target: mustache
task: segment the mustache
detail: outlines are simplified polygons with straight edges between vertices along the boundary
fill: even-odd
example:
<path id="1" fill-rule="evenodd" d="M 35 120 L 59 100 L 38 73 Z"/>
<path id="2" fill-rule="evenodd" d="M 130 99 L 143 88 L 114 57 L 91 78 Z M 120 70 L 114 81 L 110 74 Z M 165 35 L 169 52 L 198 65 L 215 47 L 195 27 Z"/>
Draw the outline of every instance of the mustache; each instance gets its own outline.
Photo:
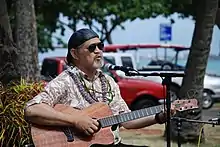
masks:
<path id="1" fill-rule="evenodd" d="M 94 57 L 96 58 L 94 59 L 99 58 L 103 59 L 105 58 L 101 55 L 98 55 Z"/>

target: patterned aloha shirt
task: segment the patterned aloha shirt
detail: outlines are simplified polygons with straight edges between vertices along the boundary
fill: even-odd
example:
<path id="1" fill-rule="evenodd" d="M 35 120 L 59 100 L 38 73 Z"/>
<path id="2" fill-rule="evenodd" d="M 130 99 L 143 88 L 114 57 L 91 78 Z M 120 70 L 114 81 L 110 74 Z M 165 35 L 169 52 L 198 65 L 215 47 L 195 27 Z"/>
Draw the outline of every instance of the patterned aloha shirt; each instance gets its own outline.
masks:
<path id="1" fill-rule="evenodd" d="M 109 105 L 112 111 L 113 115 L 115 115 L 126 112 L 130 112 L 130 110 L 121 96 L 120 93 L 119 87 L 112 77 L 104 73 L 100 70 L 97 70 L 96 74 L 93 81 L 89 80 L 88 79 L 85 73 L 84 73 L 80 70 L 75 67 L 64 71 L 46 85 L 43 91 L 36 96 L 31 100 L 27 102 L 26 107 L 26 108 L 32 105 L 40 103 L 45 103 L 51 106 L 52 107 L 56 104 L 62 104 L 69 105 L 74 108 L 81 109 L 85 108 L 91 105 L 90 103 L 83 98 L 76 84 L 73 79 L 68 72 L 69 71 L 70 71 L 82 77 L 85 84 L 88 89 L 94 89 L 90 92 L 94 92 L 95 97 L 100 101 L 102 101 L 102 93 L 101 82 L 99 76 L 102 73 L 105 77 L 109 83 L 110 88 L 113 94 L 113 98 L 112 96 L 107 94 L 108 99 L 112 99 L 112 100 Z M 119 138 L 117 131 L 116 134 L 114 131 L 115 138 L 115 142 L 121 140 L 120 136 Z M 118 128 L 115 130 L 118 131 Z"/>

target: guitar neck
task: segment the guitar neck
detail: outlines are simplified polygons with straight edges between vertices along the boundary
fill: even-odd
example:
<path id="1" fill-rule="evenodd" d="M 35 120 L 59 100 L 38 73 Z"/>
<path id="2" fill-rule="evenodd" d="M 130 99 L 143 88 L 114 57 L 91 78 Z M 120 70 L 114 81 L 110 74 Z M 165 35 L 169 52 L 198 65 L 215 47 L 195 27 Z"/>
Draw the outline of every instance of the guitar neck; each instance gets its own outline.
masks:
<path id="1" fill-rule="evenodd" d="M 108 127 L 113 125 L 118 124 L 132 120 L 138 119 L 144 117 L 148 116 L 153 115 L 160 112 L 164 109 L 164 105 L 159 105 L 157 106 L 151 107 L 138 110 L 132 111 L 130 112 L 117 115 L 115 115 L 99 119 L 100 124 L 102 128 Z"/>

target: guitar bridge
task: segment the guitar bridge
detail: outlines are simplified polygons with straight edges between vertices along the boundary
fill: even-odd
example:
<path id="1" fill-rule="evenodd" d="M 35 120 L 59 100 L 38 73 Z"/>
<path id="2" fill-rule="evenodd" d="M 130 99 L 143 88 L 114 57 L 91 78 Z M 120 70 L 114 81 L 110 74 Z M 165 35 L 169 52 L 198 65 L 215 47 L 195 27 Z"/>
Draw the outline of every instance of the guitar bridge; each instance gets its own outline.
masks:
<path id="1" fill-rule="evenodd" d="M 70 128 L 68 127 L 66 128 L 62 128 L 62 130 L 66 136 L 67 138 L 68 143 L 69 142 L 73 142 L 74 140 L 74 136 Z"/>

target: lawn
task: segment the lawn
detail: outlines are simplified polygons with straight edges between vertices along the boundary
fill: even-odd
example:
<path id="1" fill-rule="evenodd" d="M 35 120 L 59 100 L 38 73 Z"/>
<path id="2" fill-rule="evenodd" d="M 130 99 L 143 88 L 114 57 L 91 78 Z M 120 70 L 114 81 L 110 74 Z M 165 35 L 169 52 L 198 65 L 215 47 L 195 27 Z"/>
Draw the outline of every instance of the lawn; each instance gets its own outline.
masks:
<path id="1" fill-rule="evenodd" d="M 122 142 L 126 144 L 139 145 L 147 145 L 151 147 L 164 147 L 167 145 L 165 139 L 164 141 L 163 135 L 165 128 L 165 126 L 163 125 L 158 125 L 158 124 L 146 128 L 135 130 L 126 130 L 122 128 L 121 131 Z M 200 147 L 220 147 L 220 125 L 218 125 L 214 127 L 213 126 L 208 124 L 204 126 L 205 136 L 205 142 L 200 144 Z M 183 147 L 198 147 L 198 144 L 188 144 L 190 143 L 181 145 Z M 220 103 L 216 103 L 213 108 L 216 109 L 216 108 L 220 110 Z M 172 147 L 176 147 L 178 146 L 176 142 L 172 142 L 171 145 Z"/>
<path id="2" fill-rule="evenodd" d="M 122 142 L 126 144 L 139 145 L 147 145 L 151 147 L 162 147 L 166 146 L 166 142 L 162 136 L 163 136 L 164 126 L 162 125 L 155 125 L 147 128 L 136 130 L 126 130 L 122 129 L 121 134 L 122 138 Z M 205 125 L 204 129 L 205 131 L 205 139 L 206 137 L 205 143 L 200 144 L 200 147 L 220 147 L 220 126 L 217 126 L 213 127 L 210 125 Z M 198 145 L 196 144 L 185 144 L 181 146 L 184 147 L 198 147 Z M 172 141 L 172 147 L 177 147 L 177 143 L 173 143 Z"/>

